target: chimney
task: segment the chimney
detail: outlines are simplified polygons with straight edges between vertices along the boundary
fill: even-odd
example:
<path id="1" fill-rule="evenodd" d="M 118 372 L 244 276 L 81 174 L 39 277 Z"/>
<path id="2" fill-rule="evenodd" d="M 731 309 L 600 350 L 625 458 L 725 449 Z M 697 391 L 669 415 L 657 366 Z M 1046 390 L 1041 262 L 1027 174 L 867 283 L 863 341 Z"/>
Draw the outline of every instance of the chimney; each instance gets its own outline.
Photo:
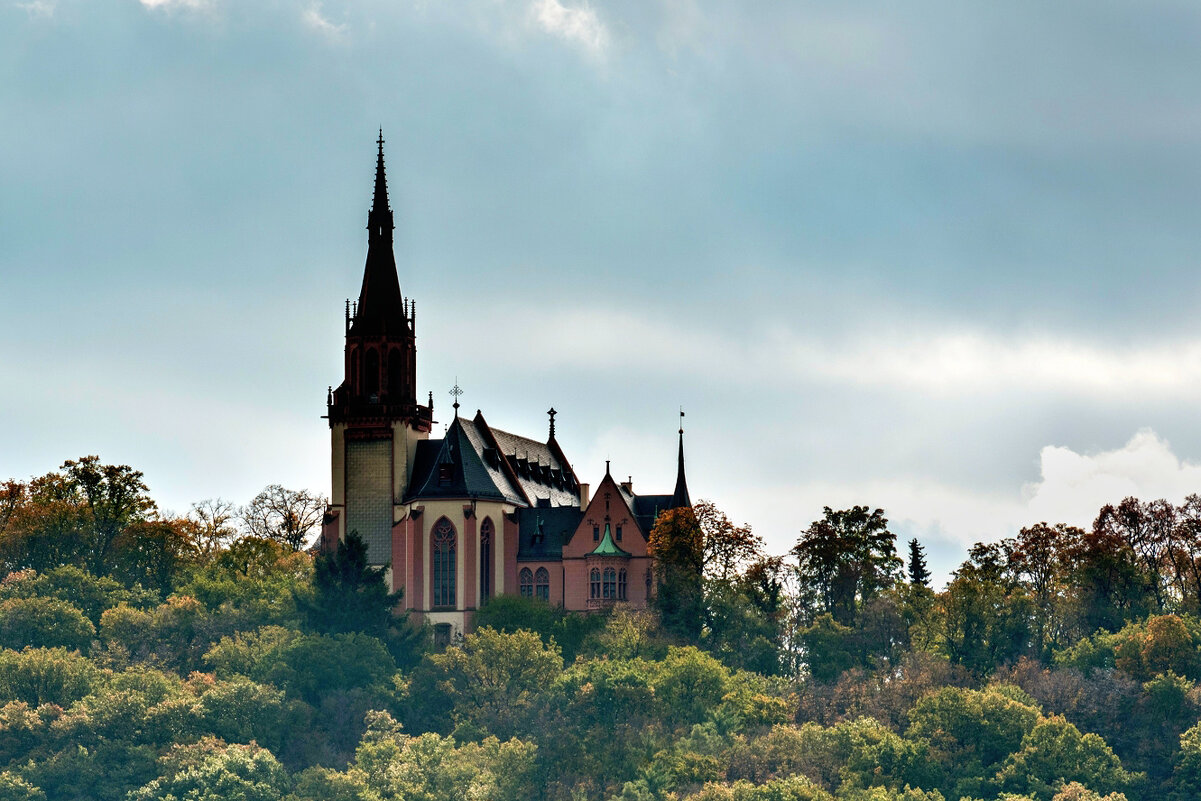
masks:
<path id="1" fill-rule="evenodd" d="M 579 483 L 579 492 L 580 508 L 584 509 L 587 507 L 590 500 L 590 485 L 586 483 Z"/>
<path id="2" fill-rule="evenodd" d="M 632 476 L 628 476 L 627 482 L 621 482 L 620 486 L 628 495 L 633 495 L 632 486 Z"/>

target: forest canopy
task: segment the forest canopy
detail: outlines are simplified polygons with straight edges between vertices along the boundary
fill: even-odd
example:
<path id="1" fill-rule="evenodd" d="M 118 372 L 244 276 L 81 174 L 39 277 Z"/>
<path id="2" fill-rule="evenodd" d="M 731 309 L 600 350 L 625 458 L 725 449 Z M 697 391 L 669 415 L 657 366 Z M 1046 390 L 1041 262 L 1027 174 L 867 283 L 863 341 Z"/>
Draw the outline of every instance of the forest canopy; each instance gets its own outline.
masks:
<path id="1" fill-rule="evenodd" d="M 0 484 L 0 801 L 74 801 L 386 799 L 617 799 L 923 801 L 959 799 L 1098 801 L 1201 798 L 1201 497 L 1178 504 L 1129 498 L 1101 509 L 1090 529 L 1038 521 L 1004 541 L 974 545 L 943 591 L 932 589 L 921 542 L 910 540 L 901 555 L 883 509 L 826 509 L 778 556 L 709 501 L 661 515 L 648 541 L 657 558 L 655 599 L 650 610 L 616 607 L 598 614 L 573 614 L 534 599 L 500 595 L 477 612 L 474 631 L 438 650 L 428 629 L 393 613 L 398 602 L 353 535 L 334 554 L 308 552 L 326 499 L 273 484 L 241 508 L 219 498 L 199 502 L 183 517 L 160 512 L 140 471 L 87 456 L 42 477 Z"/>

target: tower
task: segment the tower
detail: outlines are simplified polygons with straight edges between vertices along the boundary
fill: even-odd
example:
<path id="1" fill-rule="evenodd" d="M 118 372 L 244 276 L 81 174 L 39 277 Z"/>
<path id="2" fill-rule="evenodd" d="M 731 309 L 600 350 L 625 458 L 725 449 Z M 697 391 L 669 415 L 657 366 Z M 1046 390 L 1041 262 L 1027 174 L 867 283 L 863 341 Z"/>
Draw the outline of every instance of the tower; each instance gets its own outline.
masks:
<path id="1" fill-rule="evenodd" d="M 402 502 L 418 441 L 427 438 L 432 426 L 432 405 L 418 405 L 416 387 L 415 304 L 402 296 L 393 249 L 393 213 L 388 205 L 382 132 L 379 138 L 373 200 L 368 216 L 368 249 L 359 298 L 353 303 L 346 301 L 344 377 L 340 385 L 328 394 L 327 415 L 331 431 L 331 504 L 323 532 L 323 543 L 327 548 L 354 530 L 366 542 L 369 562 L 383 565 L 391 560 L 393 526 L 404 517 Z"/>

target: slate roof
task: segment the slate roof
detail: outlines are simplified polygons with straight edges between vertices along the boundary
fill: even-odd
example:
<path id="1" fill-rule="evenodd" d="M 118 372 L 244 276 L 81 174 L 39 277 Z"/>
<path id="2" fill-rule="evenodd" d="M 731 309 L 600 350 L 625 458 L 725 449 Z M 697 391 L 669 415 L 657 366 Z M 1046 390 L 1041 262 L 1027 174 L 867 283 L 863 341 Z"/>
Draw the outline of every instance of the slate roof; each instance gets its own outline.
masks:
<path id="1" fill-rule="evenodd" d="M 519 510 L 519 539 L 517 560 L 522 561 L 557 561 L 562 559 L 562 551 L 583 518 L 583 511 L 577 506 L 565 506 L 561 507 L 530 507 Z"/>
<path id="2" fill-rule="evenodd" d="M 483 456 L 484 438 L 474 421 L 455 418 L 443 439 L 419 442 L 412 477 L 405 500 L 449 498 L 496 500 L 524 506 L 526 501 L 500 467 L 488 464 Z"/>
<path id="3" fill-rule="evenodd" d="M 633 497 L 631 507 L 636 520 L 645 537 L 648 537 L 650 532 L 654 525 L 655 519 L 660 512 L 673 508 L 673 495 L 640 495 Z"/>
<path id="4" fill-rule="evenodd" d="M 487 427 L 494 437 L 500 453 L 509 464 L 522 490 L 532 506 L 537 506 L 539 500 L 548 501 L 552 507 L 569 506 L 578 506 L 578 482 L 570 464 L 556 454 L 557 449 L 550 444 L 534 440 L 497 429 Z M 482 417 L 477 416 L 477 421 L 482 421 Z"/>
<path id="5" fill-rule="evenodd" d="M 369 241 L 363 280 L 354 317 L 349 332 L 350 336 L 361 337 L 396 336 L 410 333 L 397 273 L 393 247 L 393 215 L 388 205 L 381 131 L 377 163 L 373 204 L 368 217 Z"/>

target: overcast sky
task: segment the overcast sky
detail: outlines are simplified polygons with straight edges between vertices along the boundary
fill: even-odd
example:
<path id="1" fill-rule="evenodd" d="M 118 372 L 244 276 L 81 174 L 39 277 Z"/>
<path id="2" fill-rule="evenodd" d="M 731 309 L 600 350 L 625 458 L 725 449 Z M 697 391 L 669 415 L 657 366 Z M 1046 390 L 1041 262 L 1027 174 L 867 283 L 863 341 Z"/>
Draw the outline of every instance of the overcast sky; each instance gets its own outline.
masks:
<path id="1" fill-rule="evenodd" d="M 671 492 L 678 407 L 685 407 L 690 490 L 755 528 L 780 553 L 825 506 L 882 505 L 900 538 L 920 537 L 942 578 L 962 560 L 967 545 L 1043 520 L 1088 525 L 1102 503 L 1131 495 L 1177 501 L 1201 488 L 1201 268 L 1201 6 L 1193 2 L 866 3 L 517 0 L 330 2 L 203 0 L 0 0 L 0 478 L 40 475 L 86 453 L 142 469 L 159 505 L 178 512 L 209 496 L 244 503 L 268 482 L 329 492 L 325 388 L 341 380 L 343 302 L 360 288 L 378 126 L 384 128 L 401 288 L 418 303 L 418 382 L 445 424 L 456 376 L 468 411 L 480 408 L 493 427 L 544 437 L 547 407 L 559 409 L 557 432 L 582 481 L 598 482 L 606 459 L 641 492 Z"/>

